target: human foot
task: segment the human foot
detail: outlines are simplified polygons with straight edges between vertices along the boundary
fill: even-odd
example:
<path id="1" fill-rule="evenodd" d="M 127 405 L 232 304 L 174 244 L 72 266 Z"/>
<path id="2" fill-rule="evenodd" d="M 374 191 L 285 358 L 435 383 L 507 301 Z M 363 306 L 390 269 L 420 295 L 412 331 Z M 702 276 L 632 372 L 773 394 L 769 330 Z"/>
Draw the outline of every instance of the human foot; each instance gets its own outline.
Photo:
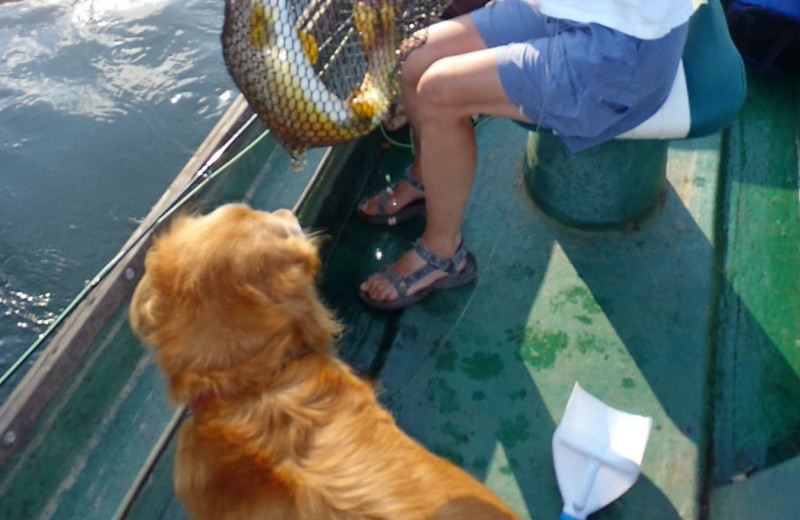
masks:
<path id="1" fill-rule="evenodd" d="M 360 287 L 359 296 L 369 306 L 384 310 L 400 309 L 419 301 L 434 291 L 458 287 L 472 281 L 477 273 L 477 263 L 475 257 L 460 244 L 452 259 L 444 258 L 427 249 L 417 240 L 413 249 L 408 252 L 393 265 L 384 267 L 381 271 L 370 276 Z"/>
<path id="2" fill-rule="evenodd" d="M 357 208 L 358 215 L 363 219 L 374 224 L 385 224 L 392 225 L 409 219 L 417 215 L 425 214 L 424 185 L 411 174 L 411 167 L 403 178 L 380 192 L 360 201 Z"/>

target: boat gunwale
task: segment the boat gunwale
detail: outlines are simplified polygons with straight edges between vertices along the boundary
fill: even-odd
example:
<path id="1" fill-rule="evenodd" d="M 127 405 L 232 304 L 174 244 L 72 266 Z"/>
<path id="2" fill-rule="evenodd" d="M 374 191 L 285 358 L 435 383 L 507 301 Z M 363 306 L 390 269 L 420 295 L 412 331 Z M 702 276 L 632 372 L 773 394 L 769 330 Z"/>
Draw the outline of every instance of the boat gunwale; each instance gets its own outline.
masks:
<path id="1" fill-rule="evenodd" d="M 118 261 L 88 292 L 85 297 L 71 310 L 33 364 L 0 407 L 0 473 L 17 452 L 24 448 L 32 430 L 66 381 L 80 365 L 87 351 L 101 333 L 120 305 L 133 289 L 143 274 L 144 257 L 161 218 L 179 200 L 198 173 L 210 164 L 221 159 L 217 156 L 221 146 L 234 136 L 254 113 L 240 94 L 202 142 L 180 172 L 122 247 Z"/>

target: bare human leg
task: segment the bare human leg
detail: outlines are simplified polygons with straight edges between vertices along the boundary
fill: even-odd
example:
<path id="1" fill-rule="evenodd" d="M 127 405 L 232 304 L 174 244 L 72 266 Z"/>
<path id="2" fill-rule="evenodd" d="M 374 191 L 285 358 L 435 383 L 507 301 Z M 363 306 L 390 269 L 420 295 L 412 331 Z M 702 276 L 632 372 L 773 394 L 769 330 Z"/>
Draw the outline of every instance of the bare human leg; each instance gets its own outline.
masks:
<path id="1" fill-rule="evenodd" d="M 424 247 L 441 257 L 451 259 L 461 242 L 461 223 L 474 178 L 477 158 L 476 142 L 471 118 L 474 113 L 520 119 L 519 111 L 505 96 L 498 74 L 493 50 L 487 49 L 470 18 L 466 16 L 439 23 L 431 27 L 425 44 L 409 54 L 403 66 L 400 78 L 403 98 L 410 124 L 419 143 L 412 172 L 424 182 L 427 211 L 427 226 L 420 240 Z M 383 274 L 375 273 L 360 285 L 360 290 L 374 302 L 396 301 L 399 292 Z M 412 249 L 393 264 L 392 268 L 399 276 L 406 276 L 424 267 L 426 262 Z M 406 289 L 409 296 L 448 275 L 444 271 L 435 270 Z"/>
<path id="2" fill-rule="evenodd" d="M 462 54 L 485 49 L 485 45 L 468 16 L 463 16 L 431 26 L 422 38 L 425 43 L 420 47 L 410 52 L 402 66 L 400 76 L 401 96 L 412 133 L 413 145 L 416 152 L 409 174 L 418 181 L 422 183 L 421 164 L 421 151 L 420 129 L 413 114 L 417 97 L 417 86 L 423 73 L 437 60 L 449 56 Z M 390 215 L 413 201 L 424 197 L 423 193 L 401 179 L 393 189 L 391 199 L 387 205 L 386 211 Z M 369 215 L 378 214 L 378 202 L 379 194 L 362 203 L 360 210 Z"/>

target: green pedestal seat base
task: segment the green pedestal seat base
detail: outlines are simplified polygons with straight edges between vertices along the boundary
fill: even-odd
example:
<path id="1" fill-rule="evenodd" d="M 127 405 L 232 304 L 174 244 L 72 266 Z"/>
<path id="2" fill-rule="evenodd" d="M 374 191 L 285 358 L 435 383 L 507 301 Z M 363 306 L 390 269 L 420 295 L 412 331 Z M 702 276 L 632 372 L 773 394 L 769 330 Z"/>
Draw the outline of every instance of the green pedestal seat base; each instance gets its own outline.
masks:
<path id="1" fill-rule="evenodd" d="M 641 219 L 655 208 L 666 183 L 666 154 L 668 139 L 706 136 L 720 131 L 734 120 L 744 103 L 746 92 L 744 64 L 729 35 L 724 13 L 718 0 L 710 0 L 698 8 L 691 20 L 682 62 L 685 87 L 681 90 L 679 103 L 688 104 L 688 109 L 678 111 L 668 107 L 653 116 L 653 120 L 668 119 L 673 111 L 688 114 L 691 121 L 675 127 L 685 129 L 674 135 L 657 125 L 637 134 L 637 138 L 620 138 L 572 155 L 549 130 L 541 130 L 522 124 L 531 131 L 528 143 L 525 177 L 530 194 L 542 209 L 565 224 L 589 229 L 624 228 Z"/>
<path id="2" fill-rule="evenodd" d="M 529 193 L 540 208 L 557 220 L 569 226 L 587 229 L 625 228 L 646 218 L 653 210 L 665 192 L 668 141 L 650 140 L 645 141 L 614 140 L 572 155 L 554 134 L 546 132 L 529 132 L 524 173 Z"/>

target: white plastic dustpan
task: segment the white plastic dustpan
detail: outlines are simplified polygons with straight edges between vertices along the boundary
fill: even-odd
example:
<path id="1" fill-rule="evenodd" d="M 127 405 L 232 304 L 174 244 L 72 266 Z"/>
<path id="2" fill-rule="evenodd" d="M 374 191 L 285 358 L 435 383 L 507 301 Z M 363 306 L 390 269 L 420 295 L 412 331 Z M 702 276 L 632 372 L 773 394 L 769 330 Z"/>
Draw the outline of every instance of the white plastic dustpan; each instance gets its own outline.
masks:
<path id="1" fill-rule="evenodd" d="M 576 383 L 573 389 L 560 425 L 556 429 L 553 438 L 553 455 L 557 480 L 564 504 L 561 520 L 584 520 L 587 516 L 615 500 L 630 488 L 638 477 L 642 460 L 652 424 L 652 418 L 623 412 L 609 406 L 585 391 Z"/>

